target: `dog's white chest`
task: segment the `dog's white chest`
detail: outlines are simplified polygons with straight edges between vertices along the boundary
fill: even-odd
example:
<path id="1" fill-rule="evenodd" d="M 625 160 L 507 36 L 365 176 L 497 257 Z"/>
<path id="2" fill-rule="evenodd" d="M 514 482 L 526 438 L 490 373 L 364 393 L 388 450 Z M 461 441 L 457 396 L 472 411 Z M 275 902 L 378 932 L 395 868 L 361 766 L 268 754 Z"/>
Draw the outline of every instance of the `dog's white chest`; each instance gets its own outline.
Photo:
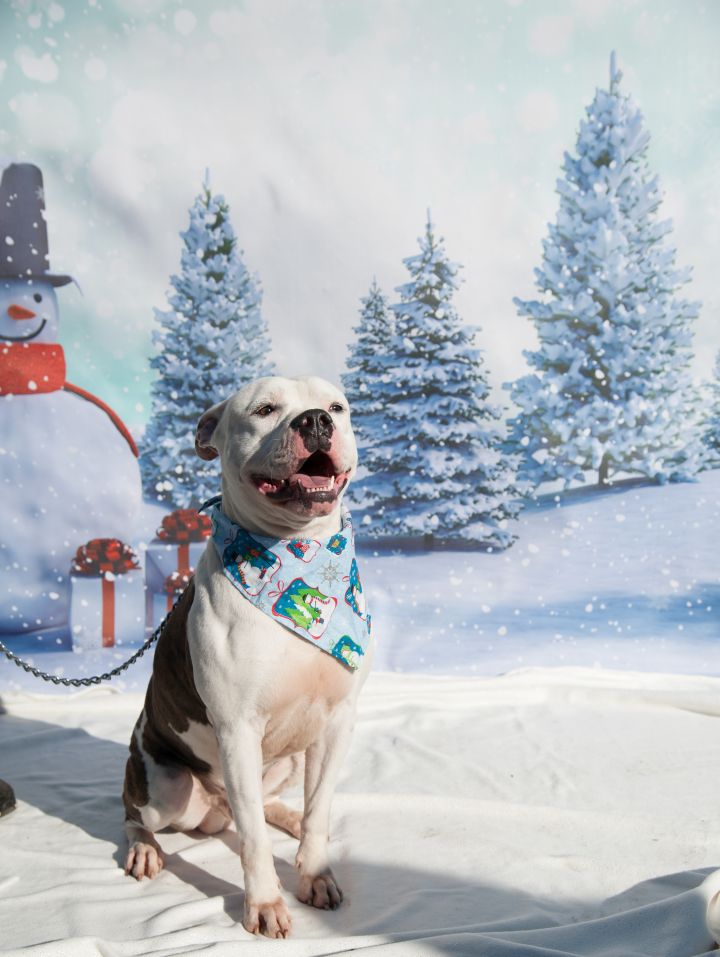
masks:
<path id="1" fill-rule="evenodd" d="M 239 714 L 262 729 L 262 748 L 264 761 L 304 750 L 318 738 L 335 709 L 354 702 L 364 677 L 352 672 L 331 656 L 319 651 L 306 641 L 294 635 L 252 605 L 218 573 L 219 560 L 213 548 L 209 546 L 200 562 L 196 576 L 196 596 L 188 623 L 188 633 L 196 685 L 216 728 L 232 724 Z"/>
<path id="2" fill-rule="evenodd" d="M 294 643 L 276 683 L 267 700 L 268 719 L 263 740 L 263 754 L 266 759 L 306 750 L 322 734 L 327 723 L 336 709 L 349 704 L 354 700 L 357 683 L 362 679 L 348 671 L 331 657 L 319 654 L 305 643 L 290 635 L 289 640 Z"/>

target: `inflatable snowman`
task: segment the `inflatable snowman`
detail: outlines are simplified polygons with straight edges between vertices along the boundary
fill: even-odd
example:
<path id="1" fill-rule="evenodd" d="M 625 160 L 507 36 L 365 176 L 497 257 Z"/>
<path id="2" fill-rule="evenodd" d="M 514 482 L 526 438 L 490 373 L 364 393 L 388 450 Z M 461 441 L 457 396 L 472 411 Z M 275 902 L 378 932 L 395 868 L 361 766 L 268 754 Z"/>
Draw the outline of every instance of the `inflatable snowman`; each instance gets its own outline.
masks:
<path id="1" fill-rule="evenodd" d="M 131 539 L 141 500 L 140 479 L 135 443 L 119 417 L 98 398 L 66 381 L 63 347 L 57 342 L 59 309 L 55 289 L 72 281 L 71 276 L 50 274 L 42 173 L 31 164 L 12 164 L 3 168 L 0 188 L 0 637 L 37 633 L 48 639 L 68 634 L 69 568 L 77 548 L 94 537 Z"/>

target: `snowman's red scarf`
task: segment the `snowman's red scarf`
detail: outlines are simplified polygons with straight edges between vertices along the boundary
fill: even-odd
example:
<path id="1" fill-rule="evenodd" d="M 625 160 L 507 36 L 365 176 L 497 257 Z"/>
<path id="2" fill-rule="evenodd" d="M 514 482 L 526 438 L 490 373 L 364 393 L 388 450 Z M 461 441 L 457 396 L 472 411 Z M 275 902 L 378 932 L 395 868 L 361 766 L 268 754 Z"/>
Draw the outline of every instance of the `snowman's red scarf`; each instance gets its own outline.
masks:
<path id="1" fill-rule="evenodd" d="M 105 412 L 128 443 L 134 455 L 138 458 L 138 449 L 130 432 L 117 414 L 105 403 L 91 393 L 66 381 L 66 366 L 63 347 L 57 343 L 3 343 L 0 338 L 0 396 L 9 395 L 31 395 L 47 393 L 63 390 L 71 392 L 95 404 Z"/>
<path id="2" fill-rule="evenodd" d="M 56 343 L 3 343 L 0 338 L 0 395 L 15 394 L 36 394 L 53 392 L 63 388 L 65 382 L 66 368 L 63 347 Z"/>

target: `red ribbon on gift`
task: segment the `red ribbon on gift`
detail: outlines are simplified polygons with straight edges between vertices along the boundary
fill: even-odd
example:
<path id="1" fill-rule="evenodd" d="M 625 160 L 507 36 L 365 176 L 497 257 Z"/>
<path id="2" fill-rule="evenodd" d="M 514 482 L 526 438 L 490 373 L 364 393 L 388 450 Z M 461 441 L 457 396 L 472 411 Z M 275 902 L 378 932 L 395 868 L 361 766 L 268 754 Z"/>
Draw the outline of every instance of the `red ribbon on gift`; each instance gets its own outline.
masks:
<path id="1" fill-rule="evenodd" d="M 194 569 L 187 568 L 180 571 L 175 571 L 168 575 L 163 585 L 163 590 L 167 596 L 167 612 L 171 611 L 177 596 L 183 592 L 190 581 L 194 574 Z"/>
<path id="2" fill-rule="evenodd" d="M 93 539 L 78 548 L 71 566 L 71 573 L 77 576 L 88 577 L 101 577 L 102 631 L 102 647 L 113 647 L 115 643 L 115 604 L 114 577 L 140 567 L 136 555 L 131 548 L 117 539 Z"/>
<path id="3" fill-rule="evenodd" d="M 189 543 L 194 542 L 199 542 L 209 537 L 212 531 L 212 525 L 209 518 L 194 509 L 178 509 L 163 518 L 161 526 L 157 531 L 157 536 L 160 540 L 177 543 L 178 547 L 178 571 L 183 572 L 189 569 Z"/>

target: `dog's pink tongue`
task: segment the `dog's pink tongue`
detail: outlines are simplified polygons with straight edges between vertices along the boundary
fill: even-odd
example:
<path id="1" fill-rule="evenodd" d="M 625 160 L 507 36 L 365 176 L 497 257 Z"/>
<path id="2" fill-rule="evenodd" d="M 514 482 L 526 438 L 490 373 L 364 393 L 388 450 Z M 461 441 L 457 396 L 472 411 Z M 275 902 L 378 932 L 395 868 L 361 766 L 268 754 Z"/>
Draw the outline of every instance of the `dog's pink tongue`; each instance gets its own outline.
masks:
<path id="1" fill-rule="evenodd" d="M 314 476 L 303 473 L 298 473 L 297 480 L 304 488 L 312 489 L 313 488 L 326 486 L 332 481 L 331 477 L 325 476 Z"/>

